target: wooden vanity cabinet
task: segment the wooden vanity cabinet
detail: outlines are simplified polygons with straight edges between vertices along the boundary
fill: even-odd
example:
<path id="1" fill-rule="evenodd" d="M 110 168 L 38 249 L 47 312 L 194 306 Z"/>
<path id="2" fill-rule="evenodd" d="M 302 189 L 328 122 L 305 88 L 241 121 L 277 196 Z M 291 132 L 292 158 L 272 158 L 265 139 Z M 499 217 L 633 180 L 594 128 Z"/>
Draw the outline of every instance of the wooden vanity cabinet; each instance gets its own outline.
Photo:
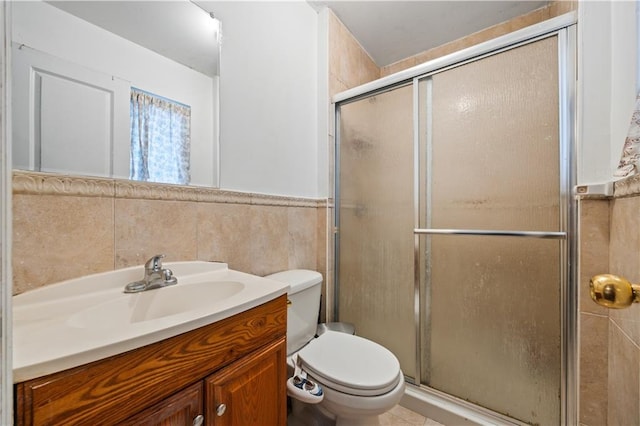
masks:
<path id="1" fill-rule="evenodd" d="M 240 425 L 253 426 L 282 425 L 286 423 L 286 392 L 274 392 L 273 384 L 286 376 L 286 344 L 283 339 L 270 346 L 234 363 L 211 376 L 205 380 L 205 412 L 206 424 L 210 426 L 231 426 Z"/>
<path id="2" fill-rule="evenodd" d="M 204 399 L 203 386 L 203 382 L 201 381 L 175 394 L 131 417 L 118 425 L 123 426 L 179 426 L 196 425 L 200 416 L 204 421 L 203 412 L 203 405 Z"/>
<path id="3" fill-rule="evenodd" d="M 15 385 L 15 425 L 144 425 L 189 426 L 199 423 L 201 414 L 204 425 L 265 426 L 284 426 L 286 421 L 286 294 L 253 309 L 174 337 L 96 362 L 24 382 Z"/>

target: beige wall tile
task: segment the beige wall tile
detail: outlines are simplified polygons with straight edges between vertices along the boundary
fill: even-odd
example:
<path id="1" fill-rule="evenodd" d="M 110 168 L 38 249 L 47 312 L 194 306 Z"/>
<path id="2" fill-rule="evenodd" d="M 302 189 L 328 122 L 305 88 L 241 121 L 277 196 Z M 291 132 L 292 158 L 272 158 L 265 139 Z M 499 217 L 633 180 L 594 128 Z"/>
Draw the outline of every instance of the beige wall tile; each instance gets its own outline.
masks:
<path id="1" fill-rule="evenodd" d="M 198 208 L 198 259 L 203 260 L 214 260 L 228 263 L 230 268 L 259 275 L 264 275 L 288 269 L 305 269 L 318 270 L 318 209 L 305 207 L 268 206 L 225 204 L 200 204 Z"/>
<path id="2" fill-rule="evenodd" d="M 250 207 L 250 242 L 248 255 L 249 263 L 247 272 L 261 276 L 281 271 L 288 269 L 289 261 L 289 253 L 288 216 L 287 207 L 254 205 Z"/>
<path id="3" fill-rule="evenodd" d="M 580 405 L 579 421 L 584 425 L 593 426 L 605 425 L 607 420 L 608 355 L 608 331 L 609 321 L 606 316 L 595 315 L 582 313 L 580 317 L 580 339 L 581 345 L 579 370 L 580 374 L 580 387 L 579 391 Z"/>
<path id="4" fill-rule="evenodd" d="M 611 321 L 609 327 L 609 350 L 608 393 L 608 425 L 640 426 L 640 349 Z"/>
<path id="5" fill-rule="evenodd" d="M 611 203 L 610 270 L 611 273 L 624 276 L 628 279 L 634 282 L 640 282 L 640 236 L 639 232 L 640 220 L 640 197 L 614 199 Z"/>
<path id="6" fill-rule="evenodd" d="M 114 268 L 113 198 L 16 194 L 13 198 L 13 255 L 14 295 L 48 284 L 89 274 L 110 270 Z"/>
<path id="7" fill-rule="evenodd" d="M 634 283 L 640 282 L 640 197 L 614 199 L 611 203 L 611 230 L 610 253 L 610 272 L 624 277 Z M 640 346 L 640 306 L 635 305 L 626 309 L 616 310 L 610 310 L 609 315 L 612 319 L 636 345 Z"/>
<path id="8" fill-rule="evenodd" d="M 568 0 L 557 0 L 549 2 L 549 17 L 559 16 L 566 13 L 577 10 L 578 8 L 578 1 Z"/>
<path id="9" fill-rule="evenodd" d="M 321 322 L 327 322 L 327 311 L 326 307 L 327 297 L 327 288 L 329 284 L 329 277 L 331 274 L 329 269 L 327 256 L 328 248 L 327 244 L 328 240 L 327 218 L 328 210 L 325 206 L 317 209 L 316 234 L 316 243 L 317 247 L 316 256 L 317 262 L 316 260 L 317 270 L 323 275 L 322 296 L 322 301 L 320 314 Z"/>
<path id="10" fill-rule="evenodd" d="M 329 90 L 330 96 L 332 96 L 338 93 L 345 91 L 349 89 L 348 85 L 344 83 L 331 73 L 329 80 Z"/>
<path id="11" fill-rule="evenodd" d="M 581 312 L 580 321 L 581 334 L 580 347 L 581 358 L 580 373 L 580 421 L 586 425 L 640 425 L 640 307 L 634 305 L 626 309 L 617 310 L 595 307 L 586 294 L 586 287 L 590 274 L 609 272 L 626 278 L 633 282 L 640 282 L 640 196 L 626 198 L 615 198 L 611 200 L 581 200 L 580 205 L 580 255 L 581 259 L 580 272 Z M 602 322 L 607 319 L 606 359 L 602 345 Z M 606 376 L 598 367 L 599 358 L 608 365 Z M 608 269 L 602 258 L 602 251 L 606 252 L 608 243 Z M 608 214 L 608 228 L 604 225 Z M 606 419 L 599 414 L 606 411 Z M 585 312 L 600 313 L 593 316 Z M 601 382 L 607 383 L 606 390 Z M 607 405 L 602 401 L 607 398 Z"/>
<path id="12" fill-rule="evenodd" d="M 328 224 L 328 210 L 325 206 L 317 209 L 316 216 L 316 262 L 317 270 L 323 274 L 323 277 L 327 275 L 327 268 L 328 230 L 327 228 Z"/>
<path id="13" fill-rule="evenodd" d="M 197 258 L 196 243 L 196 202 L 129 199 L 115 199 L 115 269 L 143 264 L 152 256 L 156 254 L 166 254 L 165 262 L 173 261 L 192 260 Z"/>
<path id="14" fill-rule="evenodd" d="M 608 309 L 600 306 L 591 300 L 589 292 L 589 281 L 592 276 L 609 272 L 609 218 L 609 200 L 582 200 L 579 206 L 580 266 L 580 274 L 578 286 L 580 300 L 579 311 L 603 315 L 608 315 Z"/>
<path id="15" fill-rule="evenodd" d="M 307 269 L 318 270 L 317 260 L 318 240 L 317 229 L 318 213 L 316 209 L 297 207 L 290 207 L 287 212 L 288 214 L 288 235 L 289 233 L 288 248 L 289 259 L 288 262 L 288 269 Z"/>
<path id="16" fill-rule="evenodd" d="M 640 350 L 640 305 L 635 304 L 628 308 L 619 310 L 615 309 L 610 311 L 609 317 L 612 322 L 617 325 Z"/>
<path id="17" fill-rule="evenodd" d="M 120 192 L 113 192 L 114 181 L 109 179 L 92 179 L 87 183 L 87 178 L 38 173 L 23 173 L 14 178 L 14 287 L 16 294 L 63 280 L 144 263 L 151 256 L 161 253 L 166 255 L 166 261 L 199 260 L 227 262 L 232 269 L 263 275 L 291 268 L 305 268 L 317 270 L 326 250 L 324 239 L 320 243 L 319 212 L 317 202 L 309 200 L 253 194 L 238 194 L 217 190 L 196 190 L 143 183 L 120 183 Z"/>
<path id="18" fill-rule="evenodd" d="M 197 208 L 198 231 L 197 240 L 197 256 L 199 260 L 227 262 L 230 268 L 242 271 L 248 271 L 251 267 L 251 260 L 248 255 L 252 241 L 250 229 L 251 215 L 250 206 L 238 204 L 202 203 Z"/>
<path id="19" fill-rule="evenodd" d="M 329 36 L 329 96 L 379 78 L 380 74 L 379 68 L 349 31 L 331 11 L 328 18 Z"/>

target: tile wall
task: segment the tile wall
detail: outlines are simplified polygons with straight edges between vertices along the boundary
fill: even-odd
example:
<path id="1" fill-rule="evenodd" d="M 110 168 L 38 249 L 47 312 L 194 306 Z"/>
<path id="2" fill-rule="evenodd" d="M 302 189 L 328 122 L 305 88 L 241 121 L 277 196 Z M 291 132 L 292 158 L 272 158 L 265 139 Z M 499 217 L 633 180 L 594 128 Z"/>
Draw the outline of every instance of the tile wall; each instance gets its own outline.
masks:
<path id="1" fill-rule="evenodd" d="M 329 97 L 346 90 L 377 79 L 381 76 L 379 68 L 355 38 L 336 16 L 333 12 L 329 11 L 328 27 L 329 41 Z"/>
<path id="2" fill-rule="evenodd" d="M 580 201 L 580 279 L 579 283 L 580 305 L 580 424 L 587 426 L 613 425 L 640 426 L 640 304 L 621 310 L 606 309 L 594 303 L 589 296 L 589 278 L 595 274 L 610 273 L 622 276 L 635 283 L 640 282 L 640 183 L 640 176 L 634 176 L 615 183 L 614 197 L 610 199 L 592 200 L 584 199 Z"/>
<path id="3" fill-rule="evenodd" d="M 13 180 L 13 257 L 14 295 L 63 280 L 89 274 L 142 264 L 157 252 L 166 254 L 165 261 L 198 260 L 227 262 L 231 268 L 259 275 L 295 268 L 304 268 L 326 272 L 326 239 L 317 237 L 326 233 L 326 201 L 232 192 L 205 188 L 150 184 L 120 180 L 79 177 L 16 171 Z"/>
<path id="4" fill-rule="evenodd" d="M 579 258 L 580 266 L 578 287 L 579 299 L 579 339 L 580 343 L 579 378 L 580 423 L 588 426 L 607 425 L 608 335 L 609 320 L 607 309 L 596 304 L 590 299 L 588 285 L 591 276 L 609 271 L 610 208 L 608 200 L 590 200 L 586 199 L 579 202 Z"/>

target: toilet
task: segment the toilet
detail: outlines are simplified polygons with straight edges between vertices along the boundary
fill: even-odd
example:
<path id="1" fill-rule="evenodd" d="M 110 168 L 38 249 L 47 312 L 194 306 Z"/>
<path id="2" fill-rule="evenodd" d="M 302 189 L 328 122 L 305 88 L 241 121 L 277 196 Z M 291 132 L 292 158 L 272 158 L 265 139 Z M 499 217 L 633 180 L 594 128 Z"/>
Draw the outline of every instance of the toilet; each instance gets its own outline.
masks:
<path id="1" fill-rule="evenodd" d="M 316 337 L 316 332 L 321 290 L 322 276 L 318 272 L 307 270 L 289 270 L 270 275 L 266 277 L 289 285 L 287 319 L 287 359 L 289 375 L 293 375 L 295 361 L 306 374 L 309 379 L 316 382 L 322 389 L 324 396 L 315 407 L 325 416 L 335 420 L 337 426 L 379 425 L 379 415 L 391 409 L 400 401 L 405 389 L 404 377 L 398 360 L 389 350 L 374 342 L 352 334 L 329 330 Z M 301 409 L 299 404 L 310 405 L 297 400 L 296 396 L 291 394 L 294 411 Z"/>

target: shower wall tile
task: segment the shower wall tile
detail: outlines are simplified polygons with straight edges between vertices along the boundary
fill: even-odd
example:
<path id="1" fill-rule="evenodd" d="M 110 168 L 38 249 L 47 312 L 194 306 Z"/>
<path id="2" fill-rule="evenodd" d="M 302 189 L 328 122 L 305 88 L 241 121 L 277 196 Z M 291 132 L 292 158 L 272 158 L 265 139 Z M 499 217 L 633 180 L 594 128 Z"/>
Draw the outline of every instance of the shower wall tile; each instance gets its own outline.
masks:
<path id="1" fill-rule="evenodd" d="M 616 198 L 611 203 L 611 230 L 610 253 L 610 273 L 622 276 L 634 283 L 640 282 L 640 196 L 625 198 Z M 611 310 L 609 315 L 612 320 L 636 345 L 640 347 L 640 306 L 636 305 L 626 309 L 616 310 Z"/>
<path id="2" fill-rule="evenodd" d="M 100 197 L 57 196 L 48 195 L 13 194 L 13 293 L 17 294 L 40 287 L 46 284 L 85 275 L 110 270 L 114 267 L 113 199 Z"/>
<path id="3" fill-rule="evenodd" d="M 622 276 L 633 282 L 640 282 L 640 195 L 634 183 L 637 176 L 616 182 L 614 196 L 611 200 L 580 200 L 580 228 L 581 234 L 580 251 L 581 263 L 580 267 L 581 305 L 580 327 L 581 331 L 580 348 L 581 359 L 580 372 L 580 422 L 588 426 L 611 425 L 640 425 L 640 306 L 634 305 L 626 309 L 616 310 L 600 309 L 598 316 L 592 314 L 596 311 L 585 291 L 589 276 L 595 273 L 610 273 Z M 606 351 L 598 341 L 602 339 L 602 322 L 606 318 L 607 324 Z M 603 226 L 606 215 L 605 204 L 609 210 L 609 236 L 607 244 L 606 230 Z M 601 258 L 601 252 L 606 247 L 608 251 L 608 269 Z M 607 412 L 606 420 L 597 415 L 599 409 Z M 607 383 L 605 392 L 601 382 Z M 606 399 L 606 406 L 602 401 Z"/>
<path id="4" fill-rule="evenodd" d="M 591 300 L 589 292 L 589 281 L 592 276 L 610 271 L 609 269 L 610 210 L 608 200 L 586 200 L 580 202 L 579 230 L 580 242 L 580 273 L 578 286 L 579 296 L 579 311 L 608 316 L 608 309 L 598 305 Z"/>
<path id="5" fill-rule="evenodd" d="M 583 425 L 595 426 L 607 424 L 608 358 L 608 332 L 609 321 L 606 316 L 580 313 L 580 340 L 581 344 L 579 369 L 580 373 L 580 386 L 579 393 L 580 407 L 579 420 Z"/>
<path id="6" fill-rule="evenodd" d="M 549 18 L 559 16 L 573 11 L 577 11 L 578 7 L 578 1 L 572 0 L 557 0 L 549 2 Z"/>
<path id="7" fill-rule="evenodd" d="M 608 406 L 608 425 L 614 425 L 635 426 L 640 425 L 640 348 L 632 342 L 618 326 L 611 322 L 609 326 L 609 341 Z"/>
<path id="8" fill-rule="evenodd" d="M 589 296 L 589 280 L 593 275 L 609 272 L 610 212 L 610 202 L 605 199 L 582 199 L 579 204 L 579 260 L 580 258 L 578 287 L 579 299 L 580 346 L 579 373 L 579 398 L 580 404 L 579 421 L 586 426 L 607 425 L 608 390 L 609 320 L 609 310 L 594 303 Z"/>
<path id="9" fill-rule="evenodd" d="M 615 199 L 611 203 L 611 214 L 610 269 L 611 273 L 622 275 L 634 282 L 640 282 L 640 236 L 638 233 L 639 229 L 640 211 L 640 197 L 623 198 Z"/>
<path id="10" fill-rule="evenodd" d="M 151 257 L 156 254 L 166 254 L 165 262 L 173 261 L 192 260 L 196 258 L 196 204 L 192 202 L 156 200 L 122 199 L 115 199 L 115 269 L 143 264 Z"/>
<path id="11" fill-rule="evenodd" d="M 336 16 L 330 11 L 328 20 L 329 32 L 329 95 L 331 96 L 347 89 L 352 88 L 379 78 L 380 74 L 379 68 L 355 38 Z"/>
<path id="12" fill-rule="evenodd" d="M 628 308 L 619 310 L 609 310 L 609 346 L 608 395 L 609 401 L 608 424 L 640 425 L 640 306 L 635 305 Z M 636 195 L 624 198 L 614 198 L 610 203 L 611 207 L 610 268 L 609 272 L 622 276 L 635 283 L 640 282 L 640 196 Z"/>

